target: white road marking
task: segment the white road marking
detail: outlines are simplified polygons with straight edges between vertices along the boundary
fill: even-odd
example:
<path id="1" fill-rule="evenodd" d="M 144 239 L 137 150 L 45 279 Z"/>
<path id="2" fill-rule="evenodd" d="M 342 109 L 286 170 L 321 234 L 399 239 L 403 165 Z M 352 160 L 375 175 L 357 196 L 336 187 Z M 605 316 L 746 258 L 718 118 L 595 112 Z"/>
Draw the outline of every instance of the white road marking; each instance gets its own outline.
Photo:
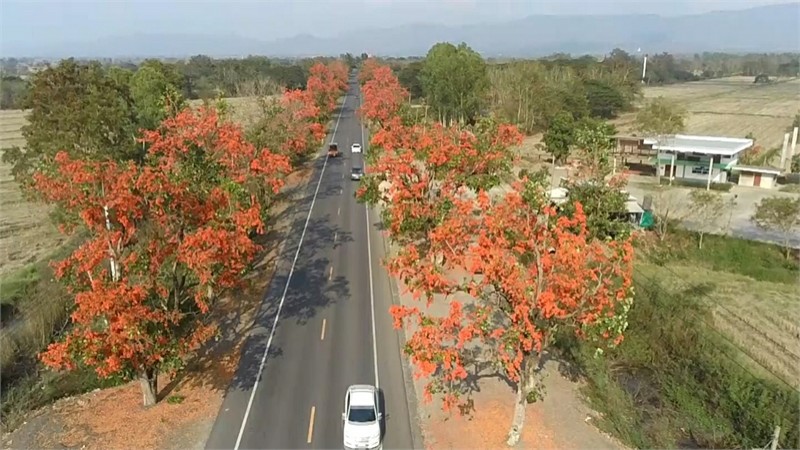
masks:
<path id="1" fill-rule="evenodd" d="M 321 333 L 321 340 L 324 340 L 326 327 L 326 319 L 323 319 Z"/>
<path id="2" fill-rule="evenodd" d="M 369 208 L 365 203 L 365 218 L 367 226 L 367 245 L 368 257 L 369 277 L 372 330 L 374 367 L 375 381 L 376 388 L 380 388 L 379 381 L 377 353 L 377 342 L 375 316 L 375 305 L 373 279 L 373 275 L 371 254 L 370 231 Z M 361 127 L 361 137 L 362 145 L 364 145 L 364 151 L 366 151 L 366 143 L 364 137 L 364 127 L 362 122 Z M 363 164 L 366 173 L 366 159 Z"/>
<path id="3" fill-rule="evenodd" d="M 238 450 L 240 445 L 253 403 L 254 399 L 263 371 L 275 332 L 282 308 L 283 307 L 293 273 L 296 265 L 311 216 L 315 202 L 319 192 L 324 173 L 329 158 L 326 154 L 315 191 L 293 261 L 288 276 L 268 340 L 267 345 L 262 356 L 256 379 L 253 386 L 234 448 L 234 450 Z M 346 100 L 346 96 L 340 109 L 332 136 L 330 143 L 334 141 Z"/>
<path id="4" fill-rule="evenodd" d="M 337 216 L 339 216 L 341 211 L 341 210 L 340 206 L 337 210 Z"/>
<path id="5" fill-rule="evenodd" d="M 328 280 L 331 280 L 332 279 L 333 267 L 331 266 L 330 265 L 329 274 Z"/>
<path id="6" fill-rule="evenodd" d="M 312 441 L 313 432 L 315 415 L 315 406 L 312 406 L 311 408 L 309 425 L 307 437 L 307 443 L 311 443 Z"/>
<path id="7" fill-rule="evenodd" d="M 338 232 L 335 232 L 334 237 L 334 244 L 335 246 L 338 236 Z"/>

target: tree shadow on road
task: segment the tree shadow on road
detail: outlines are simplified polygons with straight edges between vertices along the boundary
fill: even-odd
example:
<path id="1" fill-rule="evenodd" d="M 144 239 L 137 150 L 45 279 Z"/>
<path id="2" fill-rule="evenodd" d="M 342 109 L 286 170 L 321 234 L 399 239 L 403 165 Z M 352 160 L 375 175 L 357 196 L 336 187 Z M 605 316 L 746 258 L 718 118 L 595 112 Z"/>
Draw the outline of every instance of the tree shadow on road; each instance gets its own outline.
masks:
<path id="1" fill-rule="evenodd" d="M 350 298 L 350 288 L 345 277 L 329 278 L 330 261 L 325 248 L 333 249 L 335 234 L 337 244 L 353 241 L 351 234 L 333 225 L 331 218 L 326 216 L 309 220 L 288 290 L 286 286 L 308 212 L 308 207 L 293 212 L 291 207 L 279 215 L 296 214 L 294 224 L 284 234 L 274 230 L 258 240 L 273 245 L 273 239 L 286 239 L 279 255 L 275 248 L 265 250 L 264 255 L 254 266 L 254 270 L 247 276 L 249 283 L 243 288 L 229 293 L 230 298 L 220 304 L 214 314 L 219 330 L 217 339 L 207 344 L 181 375 L 162 390 L 160 398 L 167 398 L 186 377 L 193 386 L 199 385 L 215 390 L 247 390 L 253 388 L 279 307 L 280 313 L 276 331 L 289 320 L 303 326 L 321 310 L 341 299 Z M 267 356 L 268 361 L 281 357 L 284 351 L 273 341 Z"/>

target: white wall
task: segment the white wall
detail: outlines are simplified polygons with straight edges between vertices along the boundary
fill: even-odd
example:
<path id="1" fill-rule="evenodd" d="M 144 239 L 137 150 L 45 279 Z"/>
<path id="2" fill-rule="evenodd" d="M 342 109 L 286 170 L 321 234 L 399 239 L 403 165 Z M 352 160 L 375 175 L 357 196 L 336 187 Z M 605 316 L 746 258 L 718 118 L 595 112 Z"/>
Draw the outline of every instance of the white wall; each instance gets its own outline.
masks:
<path id="1" fill-rule="evenodd" d="M 742 186 L 755 187 L 755 174 L 748 172 L 740 172 L 738 184 Z M 761 178 L 759 186 L 761 188 L 770 189 L 774 187 L 776 183 L 776 176 L 772 174 L 761 174 Z"/>

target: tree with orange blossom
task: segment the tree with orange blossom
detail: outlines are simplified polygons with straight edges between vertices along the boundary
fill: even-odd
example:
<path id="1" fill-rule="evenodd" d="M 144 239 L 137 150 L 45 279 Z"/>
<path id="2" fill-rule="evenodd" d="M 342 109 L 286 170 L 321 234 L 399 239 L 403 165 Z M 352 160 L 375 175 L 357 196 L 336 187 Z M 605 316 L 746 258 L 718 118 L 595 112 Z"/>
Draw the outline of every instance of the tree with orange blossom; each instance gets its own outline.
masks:
<path id="1" fill-rule="evenodd" d="M 370 204 L 384 203 L 382 214 L 392 240 L 404 244 L 425 242 L 428 233 L 452 207 L 453 201 L 467 189 L 490 189 L 499 184 L 503 175 L 509 172 L 514 159 L 512 146 L 521 142 L 522 136 L 514 126 L 498 124 L 488 119 L 468 128 L 446 127 L 438 123 L 430 127 L 421 125 L 404 126 L 399 117 L 394 117 L 371 138 L 372 157 L 376 159 L 368 168 L 357 194 L 360 200 Z"/>
<path id="2" fill-rule="evenodd" d="M 89 231 L 89 239 L 69 257 L 55 265 L 56 275 L 76 298 L 70 330 L 60 340 L 50 345 L 40 356 L 43 362 L 54 369 L 93 368 L 100 377 L 139 378 L 145 407 L 156 403 L 158 372 L 180 370 L 189 355 L 216 333 L 205 320 L 220 291 L 238 285 L 259 247 L 251 238 L 251 232 L 265 233 L 261 204 L 270 201 L 260 188 L 267 186 L 274 197 L 291 169 L 288 158 L 248 144 L 238 126 L 221 121 L 214 109 L 187 110 L 163 122 L 158 130 L 145 132 L 141 140 L 148 148 L 144 164 L 73 160 L 65 151 L 58 154 L 53 165 L 35 174 L 35 186 L 41 198 L 67 211 L 64 230 L 68 232 L 80 224 Z"/>
<path id="3" fill-rule="evenodd" d="M 307 83 L 307 89 L 314 101 L 314 105 L 318 107 L 320 111 L 320 122 L 324 122 L 328 120 L 336 105 L 336 101 L 346 87 L 347 71 L 342 65 L 328 66 L 321 63 L 316 63 L 310 69 L 310 74 Z M 341 72 L 344 68 L 344 74 Z"/>
<path id="4" fill-rule="evenodd" d="M 404 246 L 398 255 L 386 264 L 390 272 L 401 279 L 417 299 L 425 297 L 429 307 L 437 294 L 437 302 L 449 301 L 449 313 L 436 316 L 419 307 L 393 306 L 391 310 L 397 328 L 414 323 L 416 328 L 406 347 L 406 352 L 417 367 L 419 376 L 428 377 L 425 395 L 429 402 L 434 394 L 440 395 L 445 409 L 469 404 L 469 393 L 464 386 L 472 347 L 485 349 L 489 361 L 516 384 L 515 408 L 506 444 L 513 447 L 519 441 L 524 423 L 525 405 L 541 395 L 541 381 L 538 377 L 544 355 L 553 343 L 558 332 L 572 331 L 579 337 L 597 342 L 599 352 L 606 345 L 620 344 L 627 325 L 626 316 L 633 299 L 632 278 L 633 248 L 629 240 L 606 243 L 591 238 L 586 227 L 586 218 L 579 202 L 572 217 L 560 215 L 548 203 L 544 186 L 533 186 L 528 183 L 518 183 L 513 191 L 493 202 L 484 190 L 475 197 L 456 199 L 436 226 L 428 232 L 427 249 L 411 243 Z M 461 301 L 451 297 L 457 292 L 467 293 L 473 301 Z M 466 274 L 458 278 L 447 274 L 453 271 Z"/>
<path id="5" fill-rule="evenodd" d="M 382 67 L 378 61 L 374 58 L 368 58 L 363 61 L 359 71 L 358 78 L 359 83 L 363 85 L 370 81 L 374 75 L 375 70 L 380 67 Z"/>
<path id="6" fill-rule="evenodd" d="M 397 114 L 401 106 L 408 96 L 408 91 L 401 86 L 397 78 L 389 67 L 382 66 L 375 69 L 370 80 L 364 83 L 362 90 L 363 100 L 360 112 L 362 117 L 381 126 Z"/>

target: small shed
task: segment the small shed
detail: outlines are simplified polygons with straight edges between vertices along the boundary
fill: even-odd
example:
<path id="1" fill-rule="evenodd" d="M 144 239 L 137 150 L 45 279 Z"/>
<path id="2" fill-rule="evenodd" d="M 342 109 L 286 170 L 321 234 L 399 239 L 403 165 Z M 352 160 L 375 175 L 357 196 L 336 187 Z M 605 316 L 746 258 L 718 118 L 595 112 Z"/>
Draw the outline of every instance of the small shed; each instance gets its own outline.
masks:
<path id="1" fill-rule="evenodd" d="M 776 185 L 776 181 L 782 170 L 769 167 L 761 167 L 753 166 L 737 165 L 732 168 L 732 172 L 738 172 L 739 176 L 738 185 L 743 186 L 767 188 L 768 189 L 772 188 Z"/>

